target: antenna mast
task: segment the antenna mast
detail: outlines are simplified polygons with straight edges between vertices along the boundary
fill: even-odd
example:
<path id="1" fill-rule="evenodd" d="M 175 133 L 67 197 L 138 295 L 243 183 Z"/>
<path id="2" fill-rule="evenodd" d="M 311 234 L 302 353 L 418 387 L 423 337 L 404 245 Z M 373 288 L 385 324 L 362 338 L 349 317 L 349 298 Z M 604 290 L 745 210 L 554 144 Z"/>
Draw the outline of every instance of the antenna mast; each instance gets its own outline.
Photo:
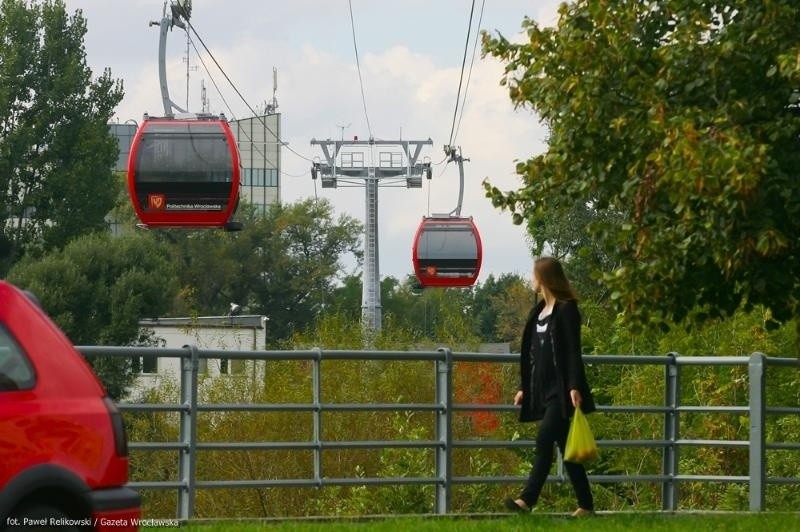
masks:
<path id="1" fill-rule="evenodd" d="M 204 114 L 210 112 L 209 106 L 209 101 L 207 95 L 207 90 L 205 84 L 204 79 L 201 79 L 201 109 Z"/>
<path id="2" fill-rule="evenodd" d="M 340 128 L 341 132 L 341 140 L 344 141 L 344 130 L 348 128 L 353 124 L 351 123 L 346 124 L 348 125 L 341 125 L 337 124 L 337 127 Z"/>
<path id="3" fill-rule="evenodd" d="M 276 97 L 278 85 L 277 80 L 277 68 L 273 66 L 273 97 L 271 102 L 265 105 L 265 110 L 268 115 L 274 114 L 277 112 L 278 104 L 277 97 Z"/>
<path id="4" fill-rule="evenodd" d="M 189 96 L 190 76 L 190 72 L 199 70 L 197 66 L 191 66 L 190 59 L 190 45 L 191 43 L 189 31 L 187 29 L 186 34 L 186 54 L 183 60 L 186 64 L 186 109 L 189 110 Z"/>

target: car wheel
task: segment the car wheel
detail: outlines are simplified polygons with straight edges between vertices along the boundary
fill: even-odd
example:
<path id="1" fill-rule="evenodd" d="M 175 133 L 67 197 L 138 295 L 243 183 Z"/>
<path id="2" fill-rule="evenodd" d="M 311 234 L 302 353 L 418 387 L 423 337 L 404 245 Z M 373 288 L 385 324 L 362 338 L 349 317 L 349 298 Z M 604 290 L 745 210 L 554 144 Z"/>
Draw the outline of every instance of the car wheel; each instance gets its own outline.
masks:
<path id="1" fill-rule="evenodd" d="M 60 509 L 54 506 L 44 503 L 30 503 L 20 507 L 18 511 L 13 512 L 12 519 L 16 519 L 15 523 L 27 532 L 41 532 L 57 530 L 65 532 L 80 532 L 83 530 L 91 530 L 91 526 L 82 527 L 77 521 L 81 521 L 70 516 Z"/>

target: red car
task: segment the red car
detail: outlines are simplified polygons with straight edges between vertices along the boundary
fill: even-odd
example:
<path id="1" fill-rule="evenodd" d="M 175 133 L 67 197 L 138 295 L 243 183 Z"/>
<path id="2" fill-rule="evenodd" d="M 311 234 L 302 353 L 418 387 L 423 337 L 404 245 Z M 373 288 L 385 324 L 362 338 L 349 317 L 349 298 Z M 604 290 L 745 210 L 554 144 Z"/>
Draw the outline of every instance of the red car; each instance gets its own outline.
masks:
<path id="1" fill-rule="evenodd" d="M 85 530 L 137 530 L 141 511 L 140 495 L 124 485 L 128 482 L 127 442 L 121 415 L 89 366 L 63 333 L 38 306 L 33 297 L 0 279 L 0 529 Z"/>

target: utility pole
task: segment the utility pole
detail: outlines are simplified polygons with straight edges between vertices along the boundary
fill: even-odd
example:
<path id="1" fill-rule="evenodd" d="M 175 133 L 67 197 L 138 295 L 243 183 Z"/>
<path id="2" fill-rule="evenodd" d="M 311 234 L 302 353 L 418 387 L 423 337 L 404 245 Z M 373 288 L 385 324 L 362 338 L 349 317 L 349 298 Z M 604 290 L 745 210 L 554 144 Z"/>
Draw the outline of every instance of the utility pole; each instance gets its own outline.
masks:
<path id="1" fill-rule="evenodd" d="M 371 138 L 367 141 L 335 141 L 330 139 L 323 141 L 311 140 L 311 145 L 319 145 L 324 155 L 324 162 L 315 162 L 311 168 L 312 179 L 321 178 L 322 188 L 336 188 L 340 186 L 365 186 L 365 215 L 364 268 L 362 276 L 362 322 L 365 328 L 372 331 L 380 331 L 382 324 L 380 289 L 378 232 L 378 186 L 416 188 L 422 188 L 422 174 L 431 179 L 431 165 L 430 161 L 419 162 L 422 146 L 433 144 L 431 139 L 420 141 L 396 140 L 375 140 Z M 379 152 L 379 164 L 365 166 L 363 150 L 372 150 L 377 147 L 394 147 L 394 151 Z"/>

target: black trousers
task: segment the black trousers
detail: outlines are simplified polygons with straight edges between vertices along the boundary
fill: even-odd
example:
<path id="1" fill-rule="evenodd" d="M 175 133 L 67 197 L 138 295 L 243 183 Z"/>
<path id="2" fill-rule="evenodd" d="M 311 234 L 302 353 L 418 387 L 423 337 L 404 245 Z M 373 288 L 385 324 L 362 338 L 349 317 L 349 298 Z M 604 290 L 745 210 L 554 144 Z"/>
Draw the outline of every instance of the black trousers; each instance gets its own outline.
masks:
<path id="1" fill-rule="evenodd" d="M 570 420 L 562 417 L 560 404 L 556 400 L 547 402 L 544 416 L 541 422 L 536 440 L 536 456 L 526 486 L 519 497 L 531 508 L 535 506 L 548 476 L 554 460 L 554 443 L 557 443 L 563 457 Z M 567 462 L 563 462 L 576 495 L 579 507 L 588 510 L 593 510 L 593 499 L 584 465 Z"/>

